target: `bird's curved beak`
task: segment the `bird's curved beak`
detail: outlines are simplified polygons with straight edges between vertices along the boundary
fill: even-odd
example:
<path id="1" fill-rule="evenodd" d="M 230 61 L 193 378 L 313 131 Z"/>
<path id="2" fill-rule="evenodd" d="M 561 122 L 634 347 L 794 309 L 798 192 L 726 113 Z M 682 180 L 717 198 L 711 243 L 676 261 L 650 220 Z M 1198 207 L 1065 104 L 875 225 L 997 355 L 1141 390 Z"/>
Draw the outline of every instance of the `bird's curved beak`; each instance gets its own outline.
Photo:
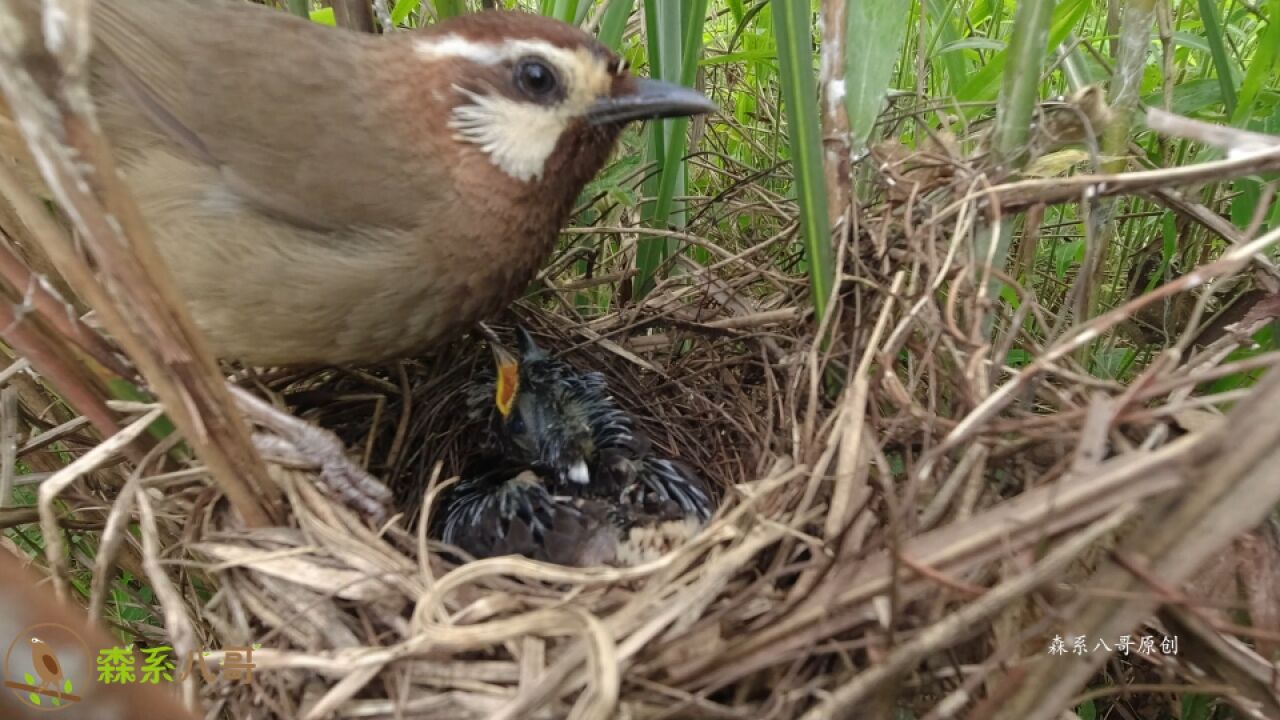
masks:
<path id="1" fill-rule="evenodd" d="M 719 108 L 701 93 L 695 90 L 671 83 L 646 78 L 630 77 L 613 96 L 598 101 L 588 109 L 586 116 L 588 122 L 593 125 L 618 124 L 640 120 L 686 116 L 714 112 Z"/>

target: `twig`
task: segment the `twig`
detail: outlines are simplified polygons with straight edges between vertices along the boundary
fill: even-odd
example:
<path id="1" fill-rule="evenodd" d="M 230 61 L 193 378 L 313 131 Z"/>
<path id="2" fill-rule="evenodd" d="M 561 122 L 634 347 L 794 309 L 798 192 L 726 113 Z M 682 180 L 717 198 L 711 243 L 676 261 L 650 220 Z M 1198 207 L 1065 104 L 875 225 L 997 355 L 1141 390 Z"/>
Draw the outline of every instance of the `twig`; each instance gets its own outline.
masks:
<path id="1" fill-rule="evenodd" d="M 1270 135 L 1204 122 L 1181 116 L 1153 107 L 1146 110 L 1146 124 L 1152 130 L 1173 137 L 1187 139 L 1224 150 L 1231 154 L 1257 152 L 1280 147 L 1280 136 Z"/>
<path id="2" fill-rule="evenodd" d="M 1252 394 L 1240 402 L 1220 429 L 1197 438 L 1196 452 L 1178 468 L 1187 481 L 1186 490 L 1148 506 L 1117 552 L 1133 563 L 1143 563 L 1145 572 L 1171 586 L 1178 586 L 1237 535 L 1260 523 L 1280 500 L 1280 485 L 1275 484 L 1275 468 L 1280 462 L 1280 427 L 1269 421 L 1280 398 L 1280 374 L 1265 375 Z M 1110 653 L 1100 652 L 1082 656 L 1040 658 L 1031 673 L 997 715 L 995 720 L 1049 720 L 1070 703 L 1072 697 Z M 1121 599 L 1093 597 L 1083 599 L 1068 615 L 1073 618 L 1072 632 L 1087 637 L 1115 637 L 1128 631 L 1157 608 L 1161 599 L 1148 595 Z M 1098 573 L 1094 581 L 1099 587 L 1136 592 L 1145 588 L 1147 582 L 1115 562 Z"/>
<path id="3" fill-rule="evenodd" d="M 125 448 L 163 414 L 163 408 L 157 408 L 133 422 L 118 433 L 105 439 L 91 450 L 57 472 L 40 486 L 38 494 L 41 527 L 45 542 L 45 551 L 55 588 L 60 599 L 66 597 L 66 579 L 63 572 L 65 560 L 62 536 L 59 531 L 53 503 L 60 493 L 76 480 L 106 463 Z"/>
<path id="4" fill-rule="evenodd" d="M 1182 167 L 1104 175 L 1084 175 L 1062 178 L 1029 180 L 992 186 L 946 205 L 926 220 L 930 223 L 941 223 L 978 200 L 986 206 L 996 202 L 1006 212 L 1037 204 L 1054 204 L 1077 201 L 1083 193 L 1086 197 L 1098 197 L 1136 194 L 1170 186 L 1187 185 L 1230 179 L 1280 169 L 1280 146 L 1244 153 L 1229 159 Z"/>
<path id="5" fill-rule="evenodd" d="M 856 676 L 803 716 L 801 720 L 825 720 L 838 717 L 856 717 L 852 712 L 862 700 L 884 683 L 912 669 L 930 653 L 944 649 L 970 636 L 1009 604 L 1020 599 L 1035 589 L 1060 577 L 1067 566 L 1085 552 L 1101 537 L 1118 528 L 1129 516 L 1137 505 L 1129 503 L 1112 511 L 1106 516 L 1057 546 L 1032 568 L 997 586 L 930 627 L 924 629 L 894 649 L 885 659 Z"/>

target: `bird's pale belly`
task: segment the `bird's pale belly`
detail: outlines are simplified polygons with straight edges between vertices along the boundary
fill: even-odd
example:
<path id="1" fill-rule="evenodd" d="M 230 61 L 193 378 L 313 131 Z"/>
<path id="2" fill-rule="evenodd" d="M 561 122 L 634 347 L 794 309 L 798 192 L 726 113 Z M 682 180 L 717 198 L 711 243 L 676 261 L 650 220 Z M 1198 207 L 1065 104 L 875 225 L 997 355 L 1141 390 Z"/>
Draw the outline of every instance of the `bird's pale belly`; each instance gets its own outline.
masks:
<path id="1" fill-rule="evenodd" d="M 220 357 L 261 365 L 364 363 L 417 354 L 460 333 L 513 300 L 536 270 L 542 258 L 522 258 L 518 266 L 496 261 L 502 245 L 475 238 L 428 237 L 408 231 L 368 230 L 341 233 L 304 229 L 245 207 L 232 195 L 210 192 L 207 176 L 192 183 L 172 182 L 173 175 L 136 167 L 128 175 L 153 231 L 154 238 L 196 320 Z"/>

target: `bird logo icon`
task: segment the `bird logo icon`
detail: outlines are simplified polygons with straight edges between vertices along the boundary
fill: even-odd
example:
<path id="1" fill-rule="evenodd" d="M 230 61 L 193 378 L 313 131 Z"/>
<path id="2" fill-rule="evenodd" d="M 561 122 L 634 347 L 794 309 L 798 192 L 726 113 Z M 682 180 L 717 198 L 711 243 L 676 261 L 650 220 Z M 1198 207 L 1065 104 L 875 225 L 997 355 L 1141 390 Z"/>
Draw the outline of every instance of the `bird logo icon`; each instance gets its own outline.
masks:
<path id="1" fill-rule="evenodd" d="M 77 692 L 88 679 L 79 676 L 92 670 L 91 657 L 83 640 L 71 629 L 55 623 L 43 623 L 25 628 L 10 643 L 3 661 L 4 687 L 13 692 L 20 702 L 37 710 L 56 711 L 73 706 L 82 699 Z"/>
<path id="2" fill-rule="evenodd" d="M 30 638 L 32 664 L 41 680 L 39 689 L 43 690 L 49 688 L 58 689 L 63 679 L 61 667 L 55 654 L 48 644 L 36 637 Z"/>

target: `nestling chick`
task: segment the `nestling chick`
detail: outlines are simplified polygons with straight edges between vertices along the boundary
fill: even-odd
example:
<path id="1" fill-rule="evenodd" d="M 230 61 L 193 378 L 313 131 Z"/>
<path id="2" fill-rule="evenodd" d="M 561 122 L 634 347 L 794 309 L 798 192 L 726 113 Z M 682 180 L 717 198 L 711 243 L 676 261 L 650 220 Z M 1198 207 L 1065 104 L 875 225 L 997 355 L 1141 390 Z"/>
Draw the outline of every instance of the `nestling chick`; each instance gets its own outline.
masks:
<path id="1" fill-rule="evenodd" d="M 523 328 L 517 328 L 519 357 L 491 338 L 496 371 L 484 374 L 467 388 L 468 415 L 487 431 L 482 443 L 499 457 L 539 469 L 556 492 L 587 497 L 601 497 L 654 512 L 669 502 L 682 513 L 705 520 L 711 516 L 712 506 L 706 486 L 690 469 L 675 461 L 659 456 L 646 438 L 635 429 L 632 417 L 620 408 L 609 393 L 604 376 L 596 372 L 583 373 L 546 353 Z"/>
<path id="2" fill-rule="evenodd" d="M 434 523 L 433 535 L 479 558 L 506 555 L 522 555 L 533 559 L 565 565 L 582 566 L 606 564 L 613 554 L 606 509 L 603 503 L 552 495 L 543 479 L 533 469 L 499 465 L 486 470 L 475 471 L 450 490 Z"/>
<path id="3" fill-rule="evenodd" d="M 714 509 L 708 488 L 691 470 L 672 460 L 660 457 L 634 428 L 633 419 L 616 405 L 599 373 L 582 373 L 543 352 L 526 332 L 518 328 L 519 358 L 491 337 L 496 369 L 467 387 L 468 416 L 483 428 L 481 461 L 442 500 L 436 535 L 478 557 L 512 553 L 569 565 L 633 565 L 655 559 L 703 528 Z"/>
<path id="4" fill-rule="evenodd" d="M 418 353 L 460 334 L 513 300 L 543 264 L 584 185 L 601 169 L 627 122 L 710 112 L 715 106 L 694 90 L 631 76 L 618 56 L 575 26 L 515 11 L 466 14 L 411 32 L 369 35 L 328 27 L 242 0 L 97 0 L 92 5 L 91 97 L 120 169 L 191 312 L 219 356 L 261 365 L 332 364 L 376 361 Z M 20 23 L 6 32 L 38 75 L 55 66 L 48 47 L 57 47 L 58 5 L 37 0 L 7 0 Z M 43 186 L 8 107 L 0 101 L 0 160 L 13 160 L 34 190 Z"/>
<path id="5" fill-rule="evenodd" d="M 433 524 L 432 535 L 478 558 L 514 555 L 570 566 L 632 566 L 652 561 L 693 536 L 706 523 L 704 519 L 684 514 L 669 504 L 654 514 L 636 505 L 593 497 L 551 494 L 548 479 L 532 468 L 497 463 L 484 470 L 474 470 L 444 496 Z"/>

